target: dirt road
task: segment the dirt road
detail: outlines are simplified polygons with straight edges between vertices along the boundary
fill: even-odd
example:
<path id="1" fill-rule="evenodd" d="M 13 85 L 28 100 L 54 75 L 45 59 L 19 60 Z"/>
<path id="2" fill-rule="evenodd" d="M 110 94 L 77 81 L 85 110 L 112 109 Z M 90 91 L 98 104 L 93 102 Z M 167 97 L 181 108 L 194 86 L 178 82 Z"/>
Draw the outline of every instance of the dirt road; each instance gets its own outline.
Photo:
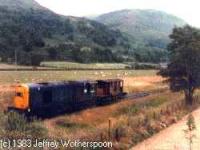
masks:
<path id="1" fill-rule="evenodd" d="M 188 129 L 186 125 L 187 119 L 186 115 L 182 120 L 175 124 L 164 130 L 152 137 L 139 144 L 132 148 L 132 150 L 189 150 L 189 142 L 187 138 L 186 140 L 186 136 L 184 130 Z M 192 150 L 199 150 L 200 148 L 200 109 L 197 110 L 193 112 L 193 117 L 194 115 L 196 126 L 196 130 L 194 131 L 195 137 L 192 146 Z"/>

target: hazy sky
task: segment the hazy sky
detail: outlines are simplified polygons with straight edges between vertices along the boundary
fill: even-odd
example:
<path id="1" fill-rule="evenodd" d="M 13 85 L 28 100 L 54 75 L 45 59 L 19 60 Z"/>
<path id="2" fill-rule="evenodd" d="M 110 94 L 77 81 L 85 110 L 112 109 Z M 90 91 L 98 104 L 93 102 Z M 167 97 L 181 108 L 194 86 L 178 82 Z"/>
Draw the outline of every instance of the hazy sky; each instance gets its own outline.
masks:
<path id="1" fill-rule="evenodd" d="M 183 19 L 193 26 L 200 27 L 200 1 L 196 0 L 35 0 L 37 1 L 42 5 L 49 8 L 50 9 L 57 13 L 65 15 L 78 16 L 85 16 L 99 14 L 106 13 L 112 11 L 123 9 L 154 9 L 164 11 L 168 13 L 173 14 Z"/>

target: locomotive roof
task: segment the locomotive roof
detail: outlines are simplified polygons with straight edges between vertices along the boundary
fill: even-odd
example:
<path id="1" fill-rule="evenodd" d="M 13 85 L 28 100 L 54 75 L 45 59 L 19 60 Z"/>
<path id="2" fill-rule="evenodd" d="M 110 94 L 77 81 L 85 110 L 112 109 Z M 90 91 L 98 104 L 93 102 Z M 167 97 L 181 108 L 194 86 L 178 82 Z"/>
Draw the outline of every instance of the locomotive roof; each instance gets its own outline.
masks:
<path id="1" fill-rule="evenodd" d="M 66 81 L 62 81 L 64 82 L 48 82 L 34 83 L 28 83 L 27 85 L 30 87 L 35 87 L 42 86 L 46 86 L 49 85 L 47 86 L 60 85 L 65 85 L 69 83 Z"/>
<path id="2" fill-rule="evenodd" d="M 66 81 L 52 82 L 48 82 L 34 83 L 29 83 L 27 84 L 28 86 L 33 88 L 36 87 L 51 86 L 60 86 L 67 85 L 76 84 L 74 85 L 78 84 L 76 85 L 87 84 L 88 83 L 93 84 L 98 83 L 96 81 L 88 80 L 80 80 L 78 81 Z"/>
<path id="3" fill-rule="evenodd" d="M 74 81 L 69 81 L 69 83 L 91 83 L 92 84 L 97 83 L 97 81 L 93 80 L 78 80 Z"/>

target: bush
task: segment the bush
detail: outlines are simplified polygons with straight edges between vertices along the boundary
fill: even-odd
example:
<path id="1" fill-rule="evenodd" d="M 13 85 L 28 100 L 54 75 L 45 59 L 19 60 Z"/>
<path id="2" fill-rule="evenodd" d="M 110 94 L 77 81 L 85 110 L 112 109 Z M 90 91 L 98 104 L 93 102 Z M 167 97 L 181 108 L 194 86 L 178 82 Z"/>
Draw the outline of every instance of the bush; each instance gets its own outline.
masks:
<path id="1" fill-rule="evenodd" d="M 129 106 L 127 109 L 127 107 L 119 109 L 117 113 L 116 114 L 116 115 L 123 114 L 132 114 L 132 115 L 136 114 L 140 111 L 140 107 L 141 106 L 137 105 L 133 104 L 135 105 Z"/>
<path id="2" fill-rule="evenodd" d="M 28 126 L 27 123 L 28 125 L 26 118 L 24 116 L 14 112 L 9 112 L 11 113 L 8 113 L 7 117 L 6 126 L 6 130 L 11 131 L 18 131 L 23 132 L 27 130 Z"/>
<path id="3" fill-rule="evenodd" d="M 146 139 L 151 136 L 148 132 L 144 130 L 145 131 L 138 131 L 134 133 L 132 137 L 132 141 L 134 145 L 144 140 L 145 139 Z"/>
<path id="4" fill-rule="evenodd" d="M 72 121 L 66 120 L 58 120 L 57 122 L 56 120 L 56 124 L 59 128 L 60 127 L 64 129 L 75 130 L 77 130 L 81 128 L 88 128 L 89 130 L 90 126 L 89 125 L 82 123 L 70 122 Z"/>
<path id="5" fill-rule="evenodd" d="M 127 63 L 132 67 L 127 67 L 127 69 L 134 69 L 139 70 L 140 69 L 144 70 L 151 69 L 158 69 L 159 67 L 159 65 L 158 64 L 148 63 Z"/>
<path id="6" fill-rule="evenodd" d="M 32 136 L 34 138 L 38 138 L 36 137 L 40 138 L 44 138 L 47 137 L 48 132 L 46 128 L 39 122 L 37 121 L 35 121 L 31 123 L 28 128 L 27 133 L 27 134 Z"/>
<path id="7" fill-rule="evenodd" d="M 139 113 L 139 111 L 140 113 L 142 109 L 146 108 L 150 108 L 150 107 L 154 108 L 158 107 L 167 101 L 167 98 L 162 96 L 157 96 L 159 97 L 156 97 L 148 101 L 142 102 L 143 103 L 134 104 L 130 106 L 126 107 L 123 107 L 116 112 L 115 111 L 114 116 L 116 115 L 123 114 L 129 114 L 134 115 Z"/>
<path id="8" fill-rule="evenodd" d="M 20 136 L 25 136 L 23 135 L 29 136 L 33 138 L 41 138 L 46 136 L 47 134 L 47 129 L 44 128 L 38 121 L 34 120 L 32 122 L 28 122 L 25 116 L 23 115 L 21 115 L 15 112 L 9 112 L 6 117 L 6 119 L 4 123 L 5 131 L 10 131 L 6 135 L 13 137 L 13 136 L 16 137 L 17 135 Z"/>
<path id="9" fill-rule="evenodd" d="M 150 100 L 147 102 L 145 104 L 146 107 L 157 107 L 161 105 L 168 100 L 166 99 L 168 98 L 161 96 L 157 96 L 159 97 L 154 98 L 151 100 Z"/>
<path id="10" fill-rule="evenodd" d="M 5 115 L 1 112 L 0 113 L 0 135 L 3 135 L 5 132 L 5 126 L 4 125 L 6 121 Z"/>

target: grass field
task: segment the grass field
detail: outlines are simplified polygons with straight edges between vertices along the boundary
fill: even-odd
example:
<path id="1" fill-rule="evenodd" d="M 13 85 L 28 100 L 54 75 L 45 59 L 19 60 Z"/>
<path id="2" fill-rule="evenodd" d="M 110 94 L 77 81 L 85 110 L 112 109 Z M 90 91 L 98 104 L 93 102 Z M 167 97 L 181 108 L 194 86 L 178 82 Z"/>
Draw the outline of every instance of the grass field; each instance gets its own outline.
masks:
<path id="1" fill-rule="evenodd" d="M 1 71 L 0 74 L 0 84 L 13 84 L 18 82 L 23 83 L 38 82 L 53 81 L 72 80 L 81 80 L 92 79 L 119 78 L 130 77 L 149 76 L 155 76 L 157 71 L 155 70 L 110 70 L 112 71 L 106 70 L 101 70 L 99 71 Z"/>
<path id="2" fill-rule="evenodd" d="M 162 77 L 156 75 L 157 71 L 155 70 L 101 70 L 97 71 L 0 71 L 0 102 L 1 110 L 6 110 L 7 106 L 9 106 L 14 93 L 12 84 L 19 82 L 25 83 L 30 82 L 58 81 L 65 80 L 94 79 L 120 78 L 124 80 L 125 86 L 125 90 L 128 92 L 157 91 L 149 96 L 135 100 L 126 100 L 110 105 L 95 108 L 91 108 L 71 114 L 65 114 L 56 117 L 43 120 L 36 120 L 32 123 L 29 123 L 19 116 L 11 114 L 5 115 L 0 112 L 0 121 L 4 123 L 0 126 L 3 132 L 0 135 L 8 136 L 12 138 L 23 138 L 28 134 L 32 139 L 40 137 L 57 139 L 58 138 L 69 139 L 92 140 L 94 139 L 98 141 L 112 141 L 114 145 L 114 149 L 120 149 L 125 150 L 160 131 L 178 120 L 188 112 L 182 104 L 183 94 L 179 93 L 172 93 L 165 89 L 165 91 L 159 93 L 159 89 L 162 89 L 168 85 L 162 83 L 163 79 Z M 10 116 L 10 120 L 8 122 L 5 118 Z M 109 128 L 109 122 L 111 122 L 111 126 Z"/>
<path id="3" fill-rule="evenodd" d="M 96 71 L 91 71 L 0 71 L 0 108 L 1 108 L 0 115 L 0 125 L 2 132 L 0 130 L 0 135 L 7 136 L 13 138 L 23 138 L 28 134 L 32 138 L 36 138 L 40 137 L 49 138 L 78 139 L 83 140 L 112 141 L 114 145 L 114 149 L 120 149 L 125 150 L 149 137 L 150 137 L 180 119 L 190 111 L 185 106 L 183 102 L 183 93 L 172 93 L 167 90 L 160 92 L 160 89 L 166 88 L 167 84 L 163 83 L 163 78 L 156 75 L 157 70 L 100 70 Z M 70 114 L 65 114 L 56 117 L 43 120 L 36 120 L 30 123 L 26 122 L 22 117 L 11 114 L 3 114 L 1 111 L 6 110 L 7 106 L 10 106 L 10 103 L 14 94 L 13 86 L 9 86 L 18 82 L 24 83 L 54 81 L 71 80 L 102 79 L 106 79 L 108 78 L 120 78 L 124 80 L 126 92 L 157 91 L 149 96 L 135 100 L 126 100 L 110 105 L 88 109 Z M 196 107 L 200 105 L 199 101 Z M 10 120 L 6 119 L 10 117 Z"/>
<path id="4" fill-rule="evenodd" d="M 124 68 L 129 67 L 129 65 L 121 63 L 98 63 L 84 64 L 80 63 L 68 62 L 43 62 L 42 61 L 41 66 L 46 67 L 60 68 L 69 69 L 126 69 Z"/>

